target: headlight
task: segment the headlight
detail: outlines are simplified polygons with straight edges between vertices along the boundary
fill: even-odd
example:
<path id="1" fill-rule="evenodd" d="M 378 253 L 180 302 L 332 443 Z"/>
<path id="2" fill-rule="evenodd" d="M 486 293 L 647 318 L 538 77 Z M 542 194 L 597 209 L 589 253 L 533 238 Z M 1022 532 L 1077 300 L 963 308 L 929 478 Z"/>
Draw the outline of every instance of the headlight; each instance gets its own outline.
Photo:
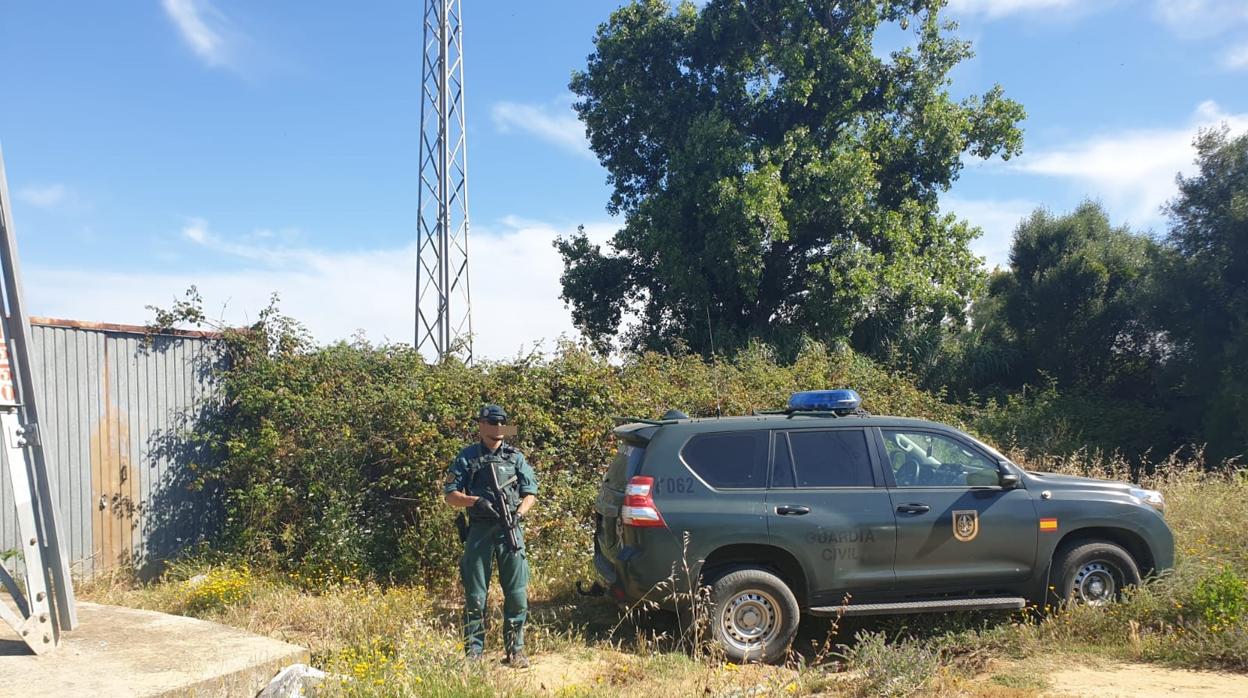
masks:
<path id="1" fill-rule="evenodd" d="M 1162 494 L 1158 491 L 1139 488 L 1130 488 L 1129 493 L 1143 503 L 1151 506 L 1159 510 L 1164 510 L 1164 500 Z"/>

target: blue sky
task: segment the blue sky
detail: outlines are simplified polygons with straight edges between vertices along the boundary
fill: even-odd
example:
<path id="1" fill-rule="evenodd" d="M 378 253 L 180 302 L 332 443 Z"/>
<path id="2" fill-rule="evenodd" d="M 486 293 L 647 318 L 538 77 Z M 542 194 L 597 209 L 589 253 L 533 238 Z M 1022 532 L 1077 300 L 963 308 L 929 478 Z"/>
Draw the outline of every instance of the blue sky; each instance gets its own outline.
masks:
<path id="1" fill-rule="evenodd" d="M 190 284 L 198 284 L 212 314 L 234 324 L 254 317 L 272 292 L 324 342 L 362 330 L 373 340 L 412 341 L 419 101 L 421 2 L 356 3 L 350 13 L 331 3 L 182 0 L 112 3 L 7 0 L 0 7 L 0 129 L 32 313 L 111 322 L 144 322 L 147 304 L 167 304 Z M 970 162 L 942 205 L 984 228 L 975 248 L 991 265 L 1004 263 L 1013 226 L 1037 205 L 1064 212 L 1088 196 L 1104 202 L 1116 222 L 1160 232 L 1159 206 L 1173 194 L 1175 172 L 1191 170 L 1191 138 L 1198 128 L 1225 122 L 1238 132 L 1248 130 L 1248 8 L 1246 0 L 951 0 L 949 14 L 978 54 L 954 72 L 953 94 L 971 94 L 999 83 L 1028 110 L 1024 156 L 1009 162 Z M 582 224 L 603 240 L 618 226 L 603 208 L 610 190 L 570 107 L 567 79 L 591 51 L 594 28 L 620 3 L 579 1 L 511 3 L 464 0 L 474 316 L 478 355 L 501 358 L 573 330 L 558 294 L 560 265 L 550 241 Z M 881 48 L 906 40 L 896 31 L 880 38 Z"/>

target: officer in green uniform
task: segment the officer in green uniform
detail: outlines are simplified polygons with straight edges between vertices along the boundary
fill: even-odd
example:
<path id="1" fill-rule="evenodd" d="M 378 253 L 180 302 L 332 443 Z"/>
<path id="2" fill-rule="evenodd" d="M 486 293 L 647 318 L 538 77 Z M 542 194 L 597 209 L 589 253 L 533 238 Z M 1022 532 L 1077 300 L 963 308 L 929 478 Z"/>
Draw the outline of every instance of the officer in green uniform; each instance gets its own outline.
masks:
<path id="1" fill-rule="evenodd" d="M 529 569 L 524 549 L 513 552 L 507 545 L 506 530 L 497 512 L 483 496 L 489 491 L 490 468 L 494 469 L 507 504 L 521 521 L 535 502 L 538 486 L 533 470 L 519 451 L 504 442 L 507 418 L 506 412 L 499 405 L 485 405 L 478 414 L 479 441 L 463 449 L 450 466 L 444 486 L 445 501 L 452 506 L 467 509 L 469 526 L 460 566 L 465 595 L 463 634 L 466 654 L 471 660 L 480 658 L 484 649 L 486 596 L 493 560 L 497 559 L 500 583 L 504 596 L 504 641 L 506 652 L 505 663 L 516 668 L 526 668 L 530 665 L 523 648 L 523 627 L 527 614 L 527 588 Z"/>

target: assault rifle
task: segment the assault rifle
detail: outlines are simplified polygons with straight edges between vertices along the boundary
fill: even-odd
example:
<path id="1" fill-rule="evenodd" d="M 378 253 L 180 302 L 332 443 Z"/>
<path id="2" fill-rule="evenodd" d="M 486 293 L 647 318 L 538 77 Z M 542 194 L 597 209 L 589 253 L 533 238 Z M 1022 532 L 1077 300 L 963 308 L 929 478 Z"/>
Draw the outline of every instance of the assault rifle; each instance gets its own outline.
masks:
<path id="1" fill-rule="evenodd" d="M 523 547 L 521 540 L 517 516 L 510 506 L 498 480 L 498 474 L 492 462 L 489 466 L 490 473 L 488 498 L 499 516 L 499 520 L 505 529 L 507 546 L 513 552 L 519 552 Z M 512 479 L 502 484 L 510 484 L 515 478 L 514 474 Z"/>

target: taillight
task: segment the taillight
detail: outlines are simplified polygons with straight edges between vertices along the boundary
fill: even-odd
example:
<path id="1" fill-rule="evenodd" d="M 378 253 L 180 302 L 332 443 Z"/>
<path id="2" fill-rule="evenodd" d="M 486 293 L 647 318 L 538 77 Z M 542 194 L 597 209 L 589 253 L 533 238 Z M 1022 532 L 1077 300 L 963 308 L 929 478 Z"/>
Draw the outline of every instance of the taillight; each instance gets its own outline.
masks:
<path id="1" fill-rule="evenodd" d="M 626 486 L 624 502 L 621 512 L 621 520 L 624 525 L 636 527 L 666 527 L 665 523 L 654 502 L 652 494 L 654 483 L 654 477 L 636 476 L 630 479 Z"/>

